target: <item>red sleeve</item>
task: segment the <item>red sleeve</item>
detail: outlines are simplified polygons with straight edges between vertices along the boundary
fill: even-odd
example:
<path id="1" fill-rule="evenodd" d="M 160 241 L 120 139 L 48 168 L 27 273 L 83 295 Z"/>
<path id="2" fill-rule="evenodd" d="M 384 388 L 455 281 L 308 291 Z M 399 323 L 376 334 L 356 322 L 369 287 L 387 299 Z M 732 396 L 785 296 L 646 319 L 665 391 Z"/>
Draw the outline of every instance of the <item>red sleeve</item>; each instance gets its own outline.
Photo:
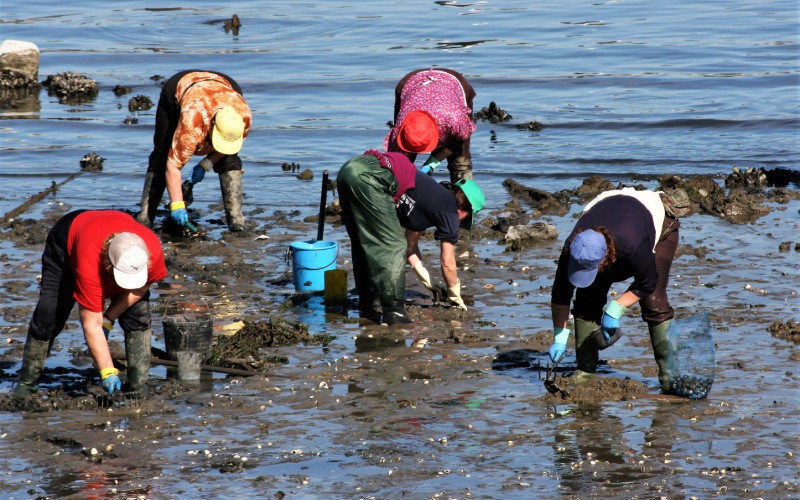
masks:
<path id="1" fill-rule="evenodd" d="M 127 291 L 116 285 L 112 273 L 103 268 L 101 256 L 103 244 L 110 235 L 122 232 L 132 232 L 143 238 L 149 250 L 151 262 L 148 279 L 149 283 L 160 281 L 167 276 L 163 253 L 160 240 L 151 230 L 140 224 L 128 214 L 113 210 L 96 211 L 91 210 L 78 215 L 71 225 L 67 240 L 67 248 L 68 262 L 75 275 L 75 289 L 73 296 L 80 305 L 93 312 L 102 312 L 105 300 Z"/>

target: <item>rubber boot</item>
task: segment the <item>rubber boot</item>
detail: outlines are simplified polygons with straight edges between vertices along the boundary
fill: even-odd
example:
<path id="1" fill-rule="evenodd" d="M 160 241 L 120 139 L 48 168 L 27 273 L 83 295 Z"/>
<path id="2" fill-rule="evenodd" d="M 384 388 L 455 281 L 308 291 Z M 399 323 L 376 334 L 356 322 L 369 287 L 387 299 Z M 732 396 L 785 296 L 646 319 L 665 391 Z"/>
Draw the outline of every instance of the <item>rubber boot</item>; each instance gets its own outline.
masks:
<path id="1" fill-rule="evenodd" d="M 671 321 L 670 319 L 664 322 L 648 326 L 651 342 L 654 353 L 654 357 L 659 369 L 659 373 L 658 377 L 662 392 L 669 392 L 670 376 L 668 365 L 670 350 L 668 335 L 667 331 Z"/>
<path id="2" fill-rule="evenodd" d="M 147 381 L 148 381 L 151 362 L 151 338 L 152 334 L 150 329 L 125 332 L 125 344 L 127 363 L 127 379 L 130 391 L 139 392 L 146 396 L 148 390 Z"/>
<path id="3" fill-rule="evenodd" d="M 18 382 L 13 392 L 14 396 L 23 397 L 38 392 L 38 383 L 44 370 L 45 362 L 50 350 L 51 342 L 46 340 L 39 340 L 32 337 L 29 333 L 25 344 L 22 365 L 19 372 Z"/>
<path id="4" fill-rule="evenodd" d="M 575 318 L 576 350 L 577 369 L 587 373 L 596 373 L 596 369 L 598 358 L 598 348 L 591 338 L 591 334 L 600 326 L 596 323 L 586 320 Z"/>
<path id="5" fill-rule="evenodd" d="M 163 196 L 164 188 L 158 189 L 158 182 L 153 183 L 155 172 L 147 172 L 141 198 L 140 207 L 140 211 L 135 218 L 138 222 L 148 227 L 151 226 L 155 218 L 156 212 Z"/>
<path id="6" fill-rule="evenodd" d="M 242 213 L 242 182 L 243 170 L 231 170 L 219 174 L 219 177 L 227 223 L 229 230 L 233 232 L 244 231 L 244 217 Z"/>
<path id="7" fill-rule="evenodd" d="M 380 323 L 381 318 L 379 313 L 376 308 L 376 302 L 373 295 L 359 295 L 359 316 L 364 319 L 366 319 L 375 323 Z"/>
<path id="8" fill-rule="evenodd" d="M 460 179 L 473 179 L 472 170 L 472 166 L 471 159 L 460 155 L 451 162 L 448 158 L 448 169 L 452 183 L 456 183 Z"/>
<path id="9" fill-rule="evenodd" d="M 383 314 L 383 319 L 382 323 L 390 326 L 397 324 L 407 324 L 412 322 L 405 312 L 405 303 L 402 301 L 397 301 L 393 300 L 382 304 Z"/>

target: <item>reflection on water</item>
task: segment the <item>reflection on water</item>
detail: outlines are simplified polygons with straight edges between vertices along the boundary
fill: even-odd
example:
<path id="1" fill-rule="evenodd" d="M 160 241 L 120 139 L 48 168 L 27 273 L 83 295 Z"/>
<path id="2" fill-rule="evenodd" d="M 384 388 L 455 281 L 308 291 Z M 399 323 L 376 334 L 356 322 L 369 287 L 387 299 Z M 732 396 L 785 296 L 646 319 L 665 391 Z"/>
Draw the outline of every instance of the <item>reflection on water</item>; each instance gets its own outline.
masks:
<path id="1" fill-rule="evenodd" d="M 37 118 L 38 114 L 41 109 L 41 103 L 39 99 L 40 88 L 22 88 L 0 89 L 0 111 L 4 112 L 0 116 L 0 120 L 4 119 L 21 117 L 30 118 Z"/>

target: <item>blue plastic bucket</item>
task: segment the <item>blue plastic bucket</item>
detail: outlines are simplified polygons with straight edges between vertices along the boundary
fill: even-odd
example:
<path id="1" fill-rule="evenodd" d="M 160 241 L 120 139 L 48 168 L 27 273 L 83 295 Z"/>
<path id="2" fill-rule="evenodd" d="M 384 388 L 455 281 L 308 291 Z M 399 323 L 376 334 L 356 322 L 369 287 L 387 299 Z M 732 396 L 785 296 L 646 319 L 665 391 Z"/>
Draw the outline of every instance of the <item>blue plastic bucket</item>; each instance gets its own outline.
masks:
<path id="1" fill-rule="evenodd" d="M 324 275 L 327 270 L 336 269 L 336 259 L 338 251 L 338 243 L 331 241 L 301 241 L 291 243 L 289 250 L 291 254 L 293 266 L 293 281 L 296 291 L 322 291 L 325 287 Z"/>

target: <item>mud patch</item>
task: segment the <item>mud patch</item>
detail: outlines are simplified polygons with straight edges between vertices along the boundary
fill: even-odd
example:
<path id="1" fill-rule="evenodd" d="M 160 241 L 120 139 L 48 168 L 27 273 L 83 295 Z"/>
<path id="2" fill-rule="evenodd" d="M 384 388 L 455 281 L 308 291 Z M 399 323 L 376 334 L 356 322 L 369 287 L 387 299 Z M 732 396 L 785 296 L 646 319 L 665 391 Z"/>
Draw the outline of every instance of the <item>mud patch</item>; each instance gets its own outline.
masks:
<path id="1" fill-rule="evenodd" d="M 772 335 L 775 338 L 789 341 L 795 344 L 800 344 L 800 322 L 792 320 L 788 320 L 787 322 L 776 321 L 771 324 L 767 329 Z"/>
<path id="2" fill-rule="evenodd" d="M 542 398 L 553 403 L 597 403 L 607 401 L 626 401 L 648 393 L 650 389 L 642 382 L 627 378 L 623 379 L 605 376 L 599 376 L 576 371 L 570 376 L 557 376 L 549 389 L 549 393 Z"/>
<path id="3" fill-rule="evenodd" d="M 221 336 L 216 339 L 209 358 L 209 364 L 216 366 L 229 367 L 244 367 L 250 370 L 256 370 L 268 363 L 285 363 L 289 360 L 284 356 L 262 356 L 260 349 L 293 345 L 300 343 L 307 344 L 319 344 L 330 341 L 332 336 L 309 335 L 307 324 L 271 319 L 265 321 L 253 322 L 244 321 L 245 326 L 234 334 L 229 336 Z"/>

